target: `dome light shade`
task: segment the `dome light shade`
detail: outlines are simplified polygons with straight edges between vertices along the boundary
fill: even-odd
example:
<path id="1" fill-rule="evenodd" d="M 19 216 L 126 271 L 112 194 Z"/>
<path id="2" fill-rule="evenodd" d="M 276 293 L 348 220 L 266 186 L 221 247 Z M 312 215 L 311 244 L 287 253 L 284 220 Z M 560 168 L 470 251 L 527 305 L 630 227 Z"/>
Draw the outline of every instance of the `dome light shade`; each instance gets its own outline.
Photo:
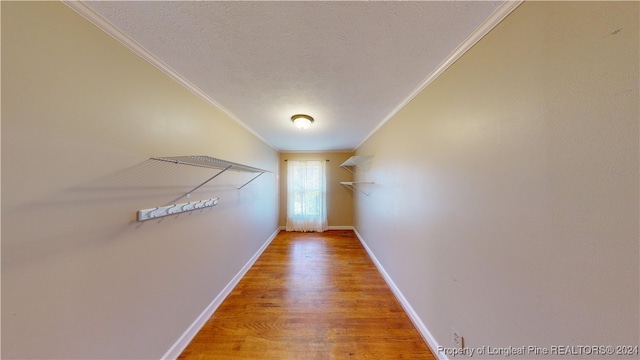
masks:
<path id="1" fill-rule="evenodd" d="M 295 126 L 303 130 L 309 128 L 313 122 L 314 120 L 311 116 L 303 114 L 296 114 L 291 117 L 291 121 L 293 122 Z"/>

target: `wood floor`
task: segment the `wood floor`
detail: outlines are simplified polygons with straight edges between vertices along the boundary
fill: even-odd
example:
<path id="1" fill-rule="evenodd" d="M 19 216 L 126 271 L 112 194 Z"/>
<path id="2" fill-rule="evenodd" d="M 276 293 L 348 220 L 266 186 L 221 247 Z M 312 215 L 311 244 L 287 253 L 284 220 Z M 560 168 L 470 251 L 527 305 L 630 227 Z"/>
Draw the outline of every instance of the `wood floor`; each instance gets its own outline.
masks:
<path id="1" fill-rule="evenodd" d="M 397 301 L 352 231 L 329 231 L 321 233 L 280 232 L 265 251 L 208 321 L 178 359 L 293 359 L 435 359 L 427 346 Z"/>

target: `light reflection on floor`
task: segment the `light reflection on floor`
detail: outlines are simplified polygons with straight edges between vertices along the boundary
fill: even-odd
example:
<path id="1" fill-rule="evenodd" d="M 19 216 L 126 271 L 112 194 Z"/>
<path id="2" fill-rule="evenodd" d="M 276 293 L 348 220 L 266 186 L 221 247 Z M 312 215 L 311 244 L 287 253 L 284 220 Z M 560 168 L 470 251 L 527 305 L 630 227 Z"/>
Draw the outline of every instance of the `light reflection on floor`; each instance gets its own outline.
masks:
<path id="1" fill-rule="evenodd" d="M 328 288 L 331 286 L 329 274 L 330 269 L 324 260 L 328 255 L 328 247 L 324 239 L 311 233 L 299 234 L 293 239 L 289 253 L 289 265 L 285 280 L 287 284 L 286 298 L 287 302 L 296 303 L 303 299 L 306 303 L 311 299 L 310 305 L 317 304 L 322 304 L 325 302 Z"/>

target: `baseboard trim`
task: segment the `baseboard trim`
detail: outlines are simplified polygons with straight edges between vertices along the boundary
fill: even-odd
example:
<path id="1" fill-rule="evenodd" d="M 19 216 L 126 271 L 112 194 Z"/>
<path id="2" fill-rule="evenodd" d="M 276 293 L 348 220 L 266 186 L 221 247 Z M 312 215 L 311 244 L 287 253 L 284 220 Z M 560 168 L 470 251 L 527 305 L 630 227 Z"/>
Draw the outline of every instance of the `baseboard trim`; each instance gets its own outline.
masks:
<path id="1" fill-rule="evenodd" d="M 330 226 L 329 225 L 328 230 L 354 230 L 354 227 L 352 226 Z"/>
<path id="2" fill-rule="evenodd" d="M 328 230 L 354 230 L 354 226 L 353 226 L 347 225 L 349 226 L 328 226 Z M 286 226 L 281 226 L 278 228 L 282 231 L 284 231 L 286 230 Z"/>
<path id="3" fill-rule="evenodd" d="M 354 232 L 370 257 L 374 263 L 376 267 L 395 296 L 429 347 L 434 355 L 440 360 L 449 360 L 447 356 L 442 352 L 437 352 L 437 350 L 440 346 L 421 319 L 388 274 L 357 230 L 358 229 L 353 228 Z"/>
<path id="4" fill-rule="evenodd" d="M 252 266 L 280 231 L 279 227 L 234 277 L 187 329 L 163 356 L 160 360 L 172 360 L 177 359 L 206 322 L 247 272 Z"/>

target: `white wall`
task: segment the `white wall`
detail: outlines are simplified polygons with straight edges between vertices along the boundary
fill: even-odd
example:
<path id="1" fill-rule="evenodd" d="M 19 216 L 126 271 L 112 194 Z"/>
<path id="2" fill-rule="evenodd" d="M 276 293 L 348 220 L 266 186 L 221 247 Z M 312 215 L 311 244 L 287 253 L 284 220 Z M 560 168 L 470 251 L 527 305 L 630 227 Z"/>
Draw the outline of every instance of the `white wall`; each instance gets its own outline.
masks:
<path id="1" fill-rule="evenodd" d="M 452 348 L 452 326 L 464 336 L 467 347 L 583 345 L 638 345 L 639 339 L 639 117 L 639 4 L 635 2 L 525 2 L 360 147 L 357 155 L 374 155 L 369 172 L 360 173 L 357 180 L 375 182 L 370 195 L 356 197 L 356 229 L 439 344 Z"/>
<path id="2" fill-rule="evenodd" d="M 182 87 L 59 2 L 2 2 L 2 358 L 47 359 L 159 359 L 278 228 L 278 153 L 225 115 Z M 211 209 L 142 223 L 135 222 L 136 210 L 164 205 L 214 174 L 213 170 L 181 167 L 147 160 L 153 156 L 195 155 L 209 155 L 272 171 L 239 191 L 234 188 L 247 174 L 223 175 L 193 194 L 191 200 L 220 197 L 219 205 Z"/>

